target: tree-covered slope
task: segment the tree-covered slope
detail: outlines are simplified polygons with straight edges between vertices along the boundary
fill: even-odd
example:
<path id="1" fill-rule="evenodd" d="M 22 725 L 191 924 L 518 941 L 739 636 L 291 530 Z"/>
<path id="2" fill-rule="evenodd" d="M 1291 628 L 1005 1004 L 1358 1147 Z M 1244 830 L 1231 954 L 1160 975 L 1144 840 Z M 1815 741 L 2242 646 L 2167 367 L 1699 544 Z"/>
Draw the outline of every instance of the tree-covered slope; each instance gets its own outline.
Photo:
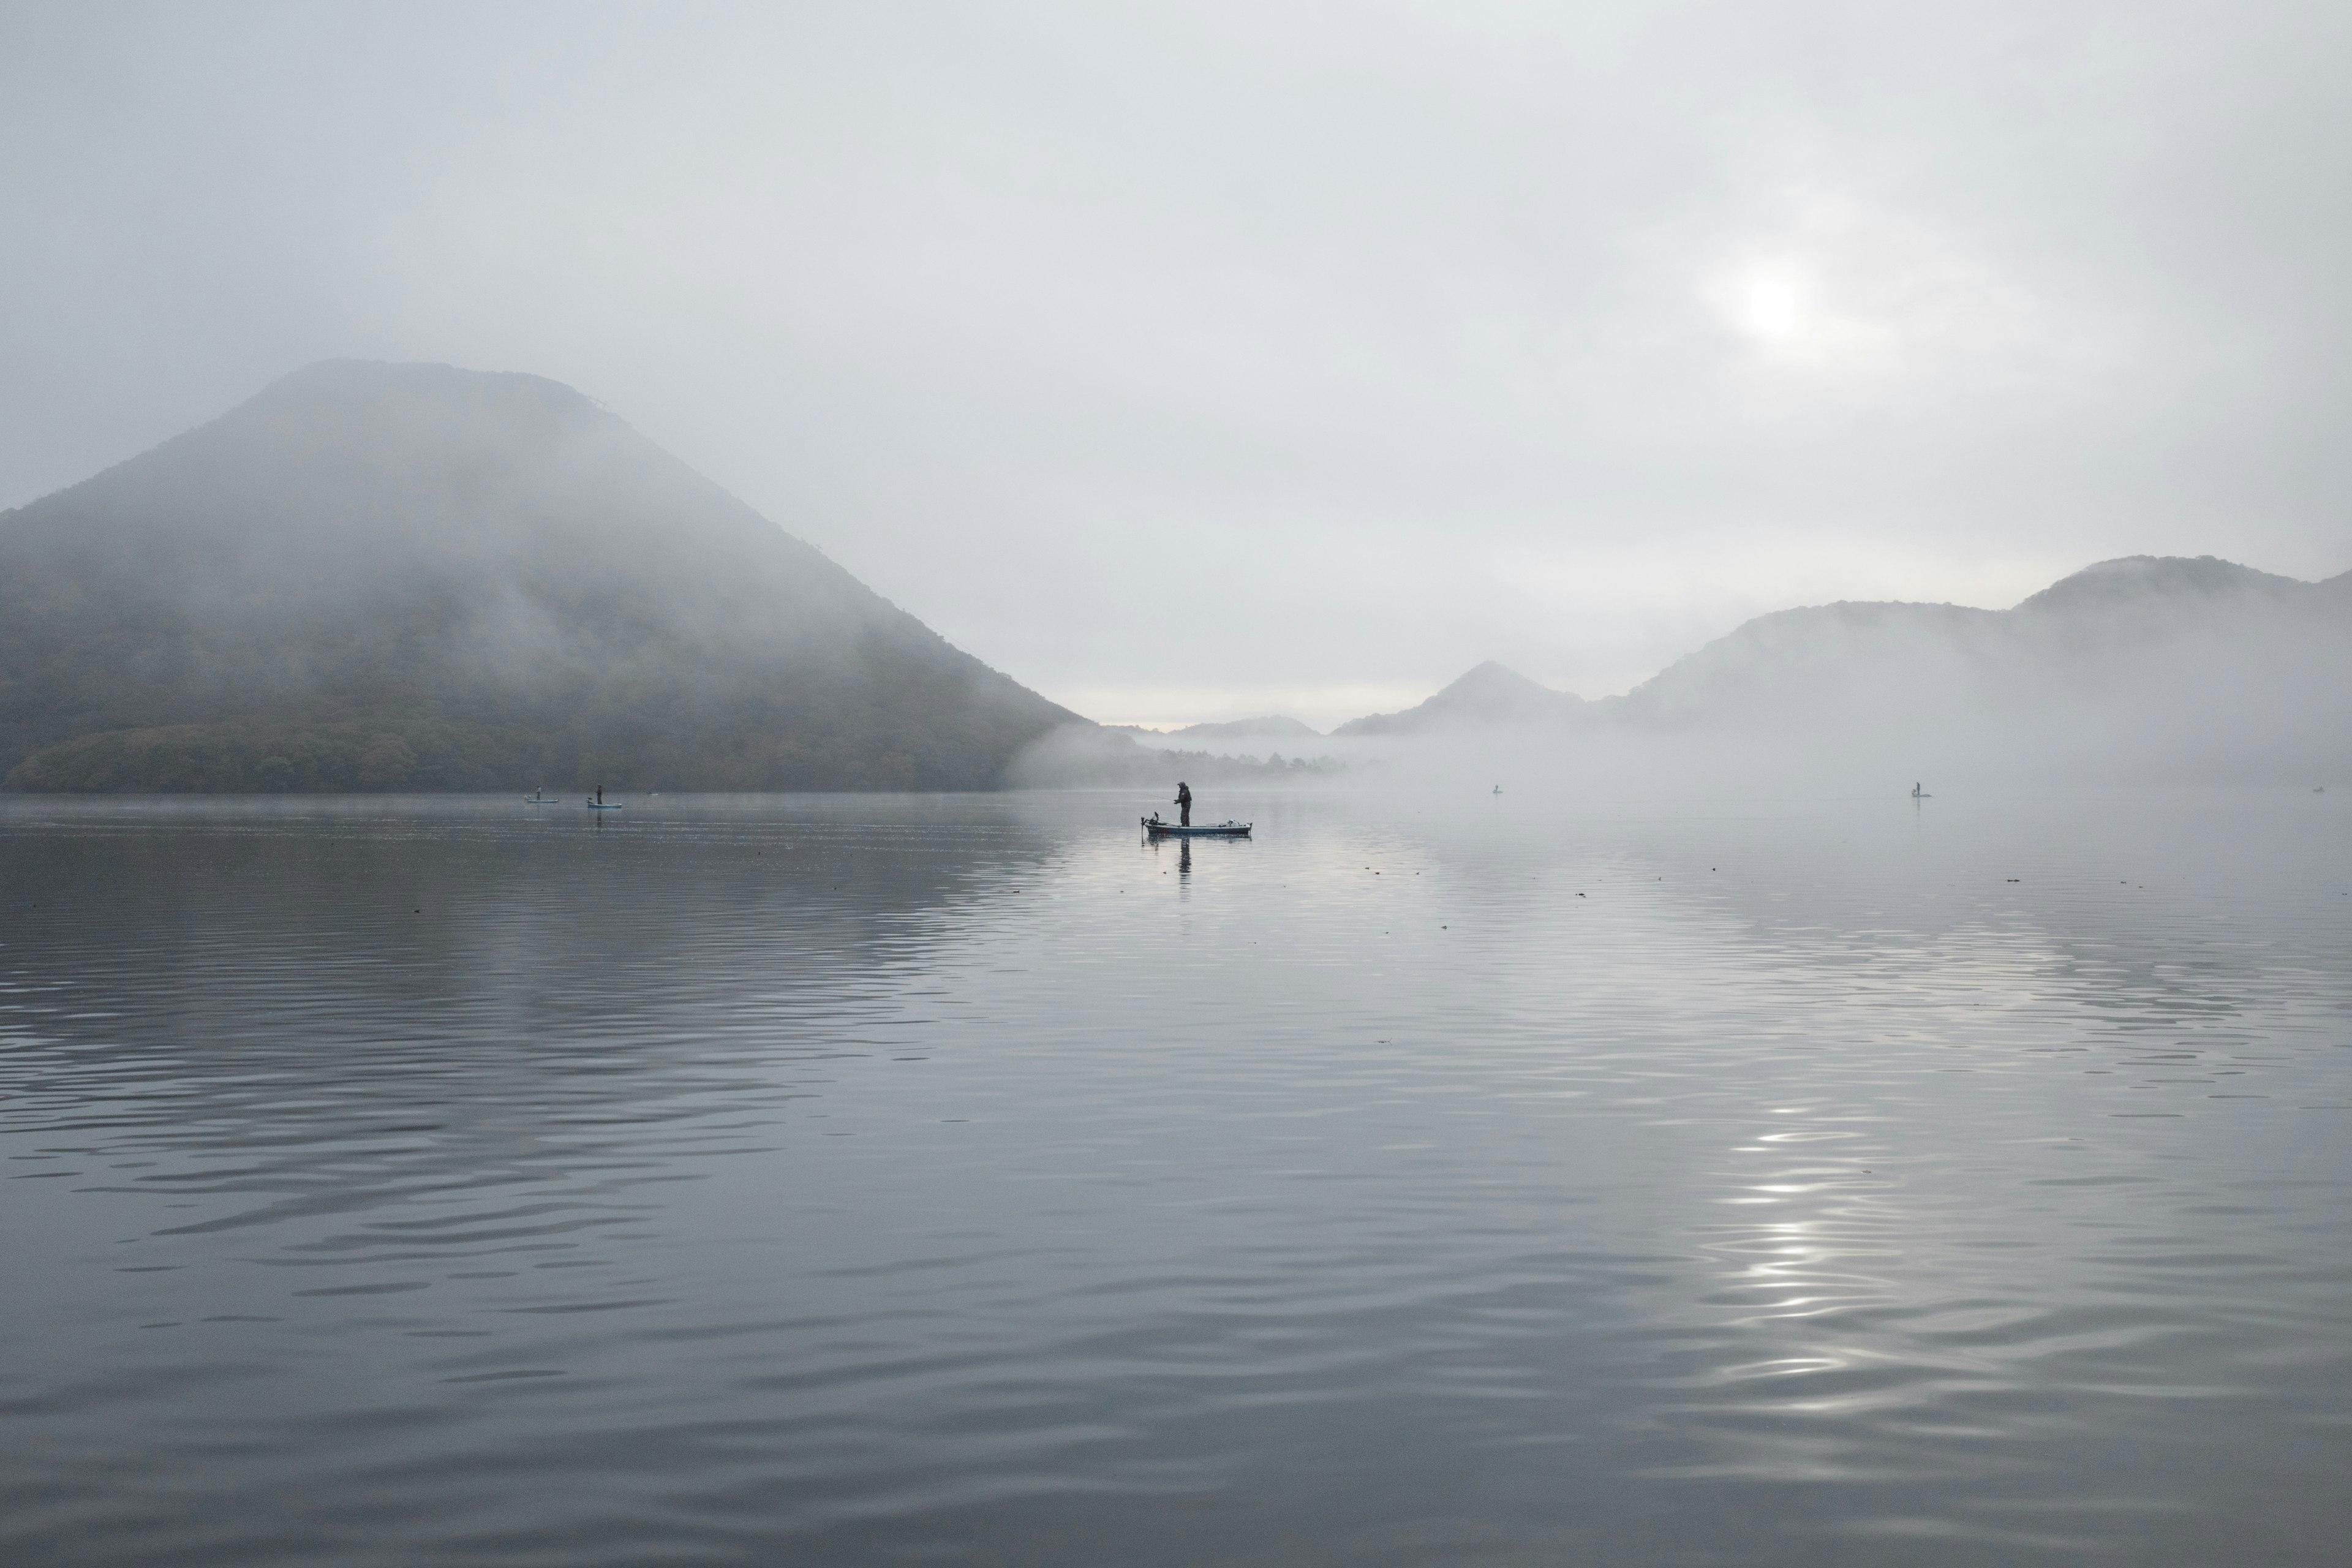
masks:
<path id="1" fill-rule="evenodd" d="M 0 520 L 0 778 L 17 790 L 476 789 L 601 784 L 618 789 L 972 788 L 992 786 L 1021 747 L 1075 717 L 961 652 L 577 393 L 540 377 L 335 361 L 292 374 L 224 417 Z"/>

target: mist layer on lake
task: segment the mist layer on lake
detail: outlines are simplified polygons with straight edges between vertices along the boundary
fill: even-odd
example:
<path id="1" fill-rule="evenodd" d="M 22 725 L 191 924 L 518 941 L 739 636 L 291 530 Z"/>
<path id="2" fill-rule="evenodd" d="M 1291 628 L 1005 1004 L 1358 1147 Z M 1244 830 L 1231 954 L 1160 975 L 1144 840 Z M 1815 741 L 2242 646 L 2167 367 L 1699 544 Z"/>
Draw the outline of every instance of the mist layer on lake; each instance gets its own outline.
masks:
<path id="1" fill-rule="evenodd" d="M 2352 795 L 2256 790 L 1610 807 L 1466 794 L 1217 799 L 1255 839 L 1153 847 L 1118 795 L 657 798 L 611 815 L 489 800 L 0 801 L 0 1134 L 9 1293 L 0 1321 L 0 1560 L 40 1564 L 1017 1563 L 2294 1563 L 2340 1560 L 2352 1422 Z"/>

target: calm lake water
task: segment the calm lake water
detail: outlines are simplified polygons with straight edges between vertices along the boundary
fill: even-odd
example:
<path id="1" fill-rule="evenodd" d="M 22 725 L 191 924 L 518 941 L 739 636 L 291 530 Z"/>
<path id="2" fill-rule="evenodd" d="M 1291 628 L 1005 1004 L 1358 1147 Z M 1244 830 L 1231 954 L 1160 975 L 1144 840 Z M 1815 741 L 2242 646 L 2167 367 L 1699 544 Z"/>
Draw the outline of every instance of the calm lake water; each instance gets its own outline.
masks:
<path id="1" fill-rule="evenodd" d="M 2342 1563 L 2352 1526 L 2352 792 L 2244 791 L 1627 806 L 1418 795 L 1216 799 L 1259 824 L 1254 842 L 1146 846 L 1124 795 L 633 799 L 620 815 L 452 799 L 0 803 L 1 1560 L 10 1564 L 1423 1563 Z"/>

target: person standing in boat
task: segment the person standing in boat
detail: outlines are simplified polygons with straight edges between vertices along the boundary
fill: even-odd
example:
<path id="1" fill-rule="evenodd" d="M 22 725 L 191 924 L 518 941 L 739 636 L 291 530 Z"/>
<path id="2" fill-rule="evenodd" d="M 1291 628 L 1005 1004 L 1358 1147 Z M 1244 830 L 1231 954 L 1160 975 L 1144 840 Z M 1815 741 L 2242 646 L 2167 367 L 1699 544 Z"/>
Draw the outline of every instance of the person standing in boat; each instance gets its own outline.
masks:
<path id="1" fill-rule="evenodd" d="M 1180 809 L 1180 826 L 1189 826 L 1192 798 L 1189 786 L 1186 783 L 1180 781 L 1174 803 Z"/>

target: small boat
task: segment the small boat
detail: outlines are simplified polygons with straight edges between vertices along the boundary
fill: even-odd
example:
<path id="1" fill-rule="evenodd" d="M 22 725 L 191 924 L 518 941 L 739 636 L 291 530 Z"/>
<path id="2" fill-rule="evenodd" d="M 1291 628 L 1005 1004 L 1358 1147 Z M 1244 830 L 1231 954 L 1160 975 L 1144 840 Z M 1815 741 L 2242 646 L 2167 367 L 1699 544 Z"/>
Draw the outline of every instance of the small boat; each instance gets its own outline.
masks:
<path id="1" fill-rule="evenodd" d="M 539 805 L 561 804 L 561 797 L 547 796 L 541 792 L 536 792 L 531 795 L 523 797 L 524 804 Z"/>
<path id="2" fill-rule="evenodd" d="M 1229 822 L 1218 825 L 1189 826 L 1165 823 L 1155 816 L 1139 819 L 1144 831 L 1151 837 L 1242 837 L 1250 836 L 1254 824 Z"/>
<path id="3" fill-rule="evenodd" d="M 601 811 L 624 809 L 620 803 L 606 803 L 604 799 L 604 791 L 599 785 L 594 796 L 583 802 L 589 809 Z"/>
<path id="4" fill-rule="evenodd" d="M 1914 788 L 1909 796 L 1915 800 L 1919 799 L 1932 798 L 1920 784 L 1915 783 Z"/>

